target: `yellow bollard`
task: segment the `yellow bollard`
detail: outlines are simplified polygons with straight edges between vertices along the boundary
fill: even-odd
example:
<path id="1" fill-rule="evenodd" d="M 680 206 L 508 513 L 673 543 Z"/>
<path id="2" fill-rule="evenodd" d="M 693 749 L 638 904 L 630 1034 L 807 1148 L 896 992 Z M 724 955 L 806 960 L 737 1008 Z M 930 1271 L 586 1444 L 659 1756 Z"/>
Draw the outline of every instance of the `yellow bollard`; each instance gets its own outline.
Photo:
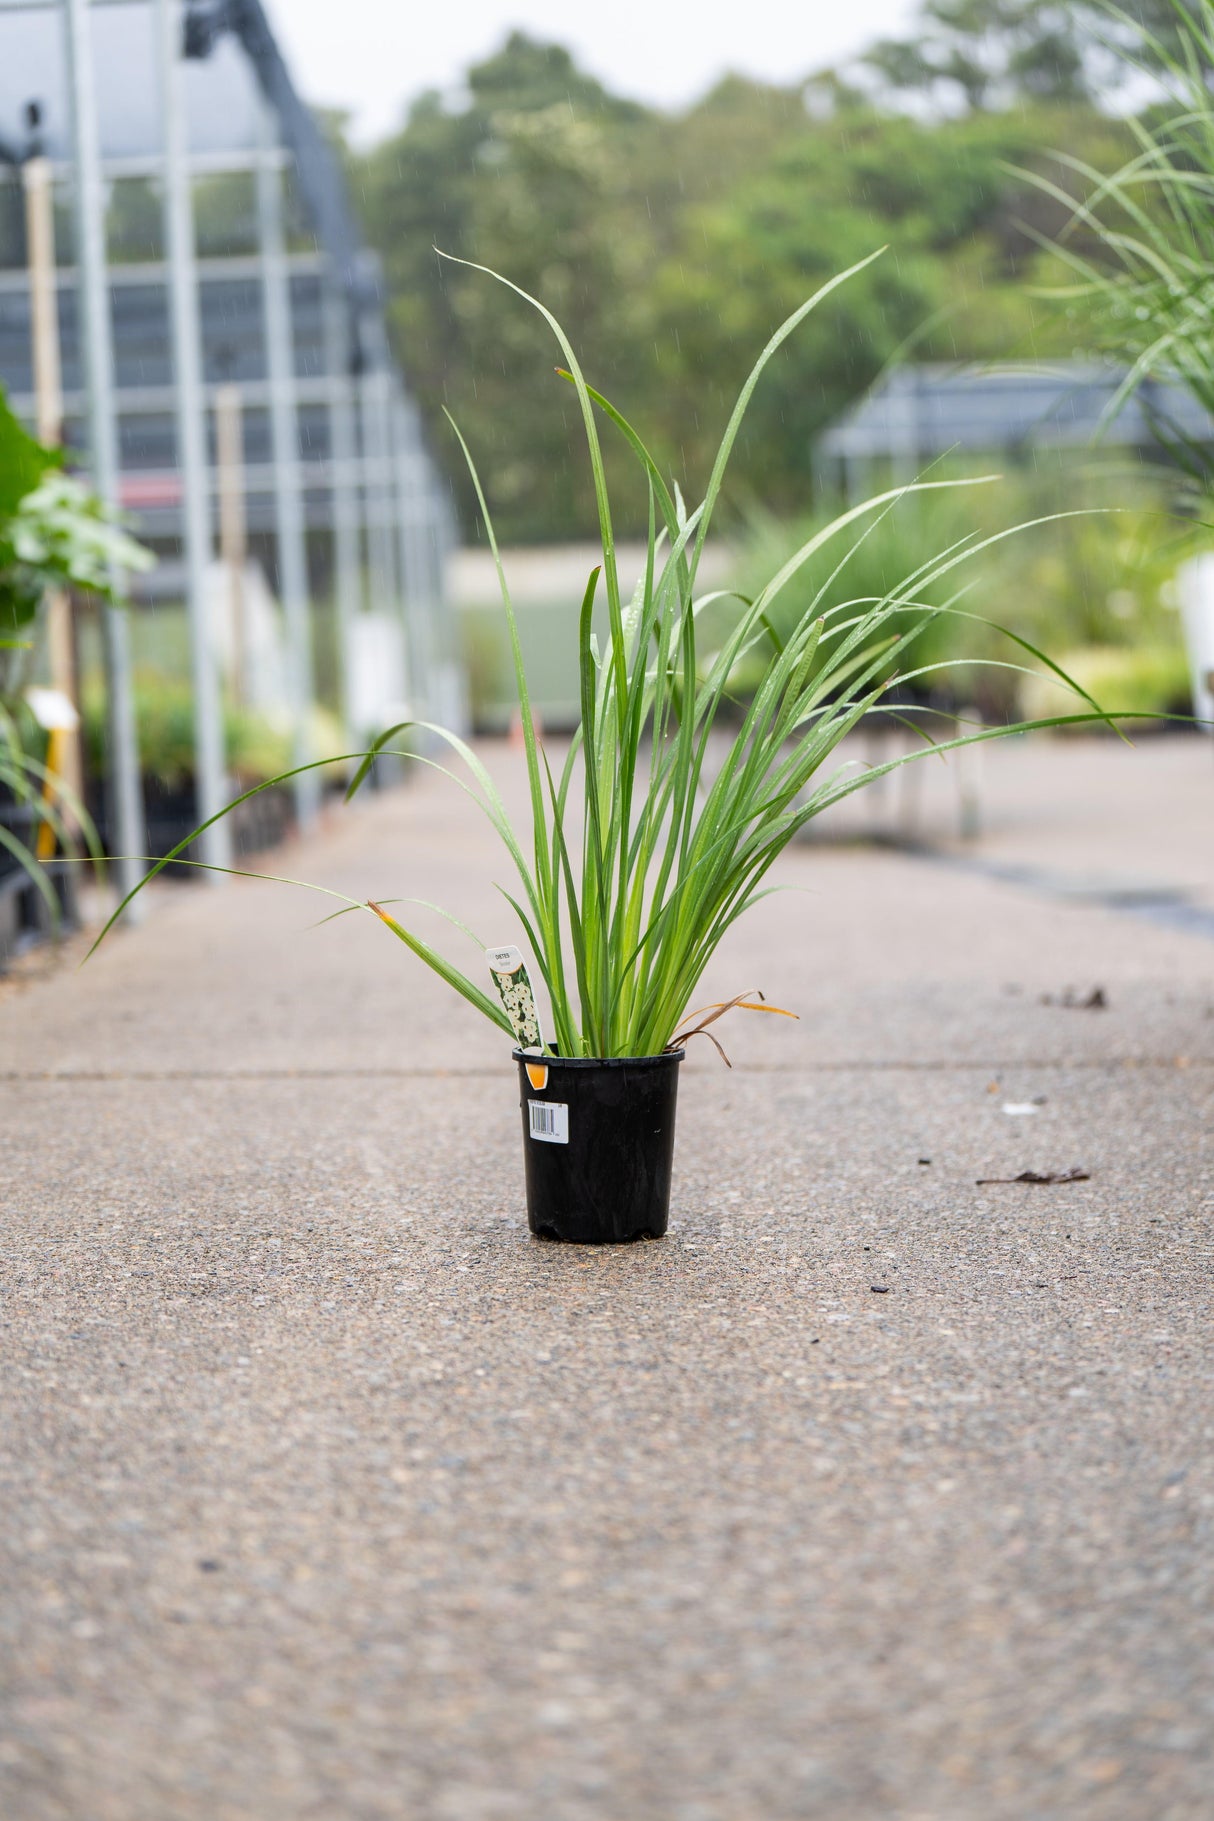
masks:
<path id="1" fill-rule="evenodd" d="M 56 834 L 52 823 L 45 812 L 53 796 L 54 779 L 59 772 L 63 734 L 59 728 L 52 728 L 49 733 L 46 757 L 46 764 L 48 775 L 43 784 L 42 797 L 44 812 L 38 828 L 35 852 L 41 862 L 53 857 L 56 846 Z"/>
<path id="2" fill-rule="evenodd" d="M 36 839 L 35 852 L 39 861 L 53 858 L 57 842 L 55 828 L 46 811 L 56 799 L 59 818 L 70 823 L 74 819 L 57 786 L 65 785 L 70 793 L 79 796 L 79 778 L 71 775 L 72 758 L 78 753 L 79 714 L 70 699 L 61 690 L 30 686 L 25 692 L 25 699 L 36 721 L 47 733 L 46 774 L 41 794 L 43 813 Z"/>

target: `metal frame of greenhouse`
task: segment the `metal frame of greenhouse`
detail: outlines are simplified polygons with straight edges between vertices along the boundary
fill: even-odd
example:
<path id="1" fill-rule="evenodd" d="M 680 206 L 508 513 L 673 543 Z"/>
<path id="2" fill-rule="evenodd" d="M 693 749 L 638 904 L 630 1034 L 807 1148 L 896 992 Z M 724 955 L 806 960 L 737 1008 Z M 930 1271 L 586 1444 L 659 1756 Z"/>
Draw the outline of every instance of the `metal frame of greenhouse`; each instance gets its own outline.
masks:
<path id="1" fill-rule="evenodd" d="M 137 532 L 177 551 L 190 628 L 198 820 L 227 802 L 219 665 L 206 585 L 222 511 L 217 411 L 235 391 L 245 454 L 241 475 L 249 537 L 260 539 L 283 615 L 295 765 L 315 760 L 309 727 L 316 690 L 313 619 L 318 573 L 326 578 L 336 617 L 340 676 L 330 680 L 349 738 L 363 740 L 354 674 L 360 618 L 396 625 L 398 718 L 459 720 L 461 683 L 444 606 L 443 574 L 455 527 L 450 498 L 427 452 L 416 408 L 389 351 L 377 265 L 359 241 L 337 158 L 293 86 L 259 0 L 0 0 L 0 183 L 19 187 L 29 159 L 47 159 L 57 198 L 70 201 L 76 257 L 55 270 L 65 439 L 77 449 L 99 494 L 128 512 Z M 119 855 L 145 852 L 126 613 L 104 613 L 110 813 Z M 17 412 L 35 423 L 29 276 L 12 266 L 0 270 L 0 377 Z M 233 255 L 200 247 L 194 216 L 199 184 L 227 176 L 252 184 L 253 245 Z M 105 228 L 108 191 L 123 179 L 143 180 L 157 207 L 158 257 L 126 264 L 110 257 Z M 318 772 L 307 771 L 293 781 L 296 821 L 305 828 L 318 811 Z M 231 855 L 224 822 L 200 842 L 200 858 L 222 866 Z M 127 887 L 141 874 L 133 858 L 117 868 Z"/>

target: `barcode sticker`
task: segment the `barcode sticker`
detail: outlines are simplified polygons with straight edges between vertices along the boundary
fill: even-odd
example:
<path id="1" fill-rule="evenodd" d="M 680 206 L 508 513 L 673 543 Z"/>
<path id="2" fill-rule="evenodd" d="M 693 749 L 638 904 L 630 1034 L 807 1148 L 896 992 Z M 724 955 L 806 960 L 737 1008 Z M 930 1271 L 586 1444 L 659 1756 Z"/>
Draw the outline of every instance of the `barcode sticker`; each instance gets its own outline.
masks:
<path id="1" fill-rule="evenodd" d="M 530 1137 L 539 1141 L 560 1144 L 568 1144 L 568 1104 L 534 1100 L 530 1100 L 528 1104 Z"/>

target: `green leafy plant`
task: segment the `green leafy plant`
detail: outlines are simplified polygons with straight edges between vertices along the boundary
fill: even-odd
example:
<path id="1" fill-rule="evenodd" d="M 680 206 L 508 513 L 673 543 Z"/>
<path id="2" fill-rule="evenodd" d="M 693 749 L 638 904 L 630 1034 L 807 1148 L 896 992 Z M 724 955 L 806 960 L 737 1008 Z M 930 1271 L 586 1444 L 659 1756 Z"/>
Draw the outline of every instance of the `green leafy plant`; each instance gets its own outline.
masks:
<path id="1" fill-rule="evenodd" d="M 25 431 L 0 390 L 0 786 L 36 831 L 45 826 L 65 853 L 76 854 L 83 845 L 98 864 L 102 856 L 95 829 L 82 804 L 45 761 L 42 736 L 20 698 L 37 646 L 38 622 L 49 588 L 80 587 L 113 602 L 116 569 L 148 569 L 155 559 L 130 537 L 100 500 L 61 468 L 61 452 L 44 447 Z M 58 923 L 60 906 L 45 868 L 30 844 L 0 817 L 0 848 L 19 866 L 40 893 L 53 925 Z"/>
<path id="2" fill-rule="evenodd" d="M 193 692 L 188 680 L 151 666 L 140 666 L 132 676 L 135 712 L 140 731 L 140 760 L 143 774 L 171 793 L 189 788 L 194 781 L 196 748 Z M 291 747 L 290 726 L 247 707 L 225 701 L 223 719 L 225 756 L 230 773 L 243 784 L 260 783 L 278 775 L 289 762 Z M 99 678 L 84 689 L 81 707 L 85 750 L 94 772 L 103 768 L 106 737 L 105 694 Z M 314 709 L 313 739 L 318 748 L 334 742 L 336 728 L 335 716 L 320 708 Z"/>
<path id="3" fill-rule="evenodd" d="M 80 588 L 113 602 L 115 570 L 144 571 L 154 566 L 155 558 L 117 523 L 107 507 L 76 478 L 49 467 L 33 490 L 22 498 L 0 537 L 0 571 L 5 589 L 29 619 L 35 614 L 45 589 L 57 583 Z"/>
<path id="4" fill-rule="evenodd" d="M 914 591 L 920 602 L 944 606 L 952 597 L 956 578 L 950 573 L 926 580 L 940 553 L 974 531 L 976 508 L 974 491 L 948 486 L 909 492 L 872 517 L 860 536 L 842 553 L 829 534 L 834 514 L 822 510 L 787 522 L 759 507 L 748 512 L 736 541 L 731 581 L 741 598 L 754 598 L 781 568 L 820 533 L 827 532 L 826 540 L 795 572 L 767 610 L 778 637 L 785 640 L 802 619 L 838 602 L 894 600 L 907 578 L 921 573 L 923 578 Z M 942 613 L 920 630 L 915 649 L 920 666 L 976 654 L 981 632 L 973 623 Z M 741 698 L 748 701 L 762 684 L 771 652 L 754 648 L 736 668 L 730 684 Z M 913 628 L 921 606 L 890 617 L 886 635 L 892 639 Z M 900 662 L 899 644 L 890 644 L 885 669 L 891 678 Z M 926 697 L 932 676 L 925 674 L 919 694 Z M 972 477 L 961 474 L 947 477 L 962 480 Z"/>
<path id="5" fill-rule="evenodd" d="M 31 644 L 27 633 L 40 605 L 45 586 L 30 576 L 18 556 L 14 532 L 26 499 L 34 492 L 59 459 L 56 452 L 44 447 L 28 434 L 9 406 L 0 388 L 0 700 L 12 695 L 17 668 Z"/>
<path id="6" fill-rule="evenodd" d="M 455 733 L 429 727 L 467 766 L 470 782 L 450 773 L 484 810 L 514 864 L 520 885 L 506 892 L 549 998 L 551 1036 L 564 1056 L 626 1057 L 657 1054 L 675 1042 L 700 977 L 727 930 L 768 892 L 767 874 L 797 831 L 829 805 L 916 755 L 904 755 L 859 775 L 847 768 L 822 772 L 840 743 L 895 685 L 912 685 L 922 673 L 913 647 L 943 613 L 965 616 L 955 585 L 939 588 L 968 559 L 1010 533 L 958 535 L 877 600 L 816 594 L 790 625 L 776 625 L 782 595 L 803 569 L 833 546 L 842 558 L 894 502 L 948 483 L 916 482 L 855 506 L 812 535 L 751 598 L 734 597 L 731 623 L 711 660 L 701 664 L 700 619 L 724 597 L 696 594 L 697 572 L 739 428 L 763 371 L 797 326 L 835 290 L 871 262 L 867 259 L 820 288 L 773 334 L 740 391 L 701 502 L 689 511 L 629 422 L 586 379 L 560 323 L 543 304 L 511 285 L 548 323 L 564 356 L 586 436 L 603 557 L 588 579 L 577 624 L 582 723 L 557 774 L 534 730 L 516 617 L 476 466 L 462 441 L 497 567 L 515 671 L 530 794 L 531 838 L 525 847 L 481 758 Z M 649 499 L 647 562 L 634 596 L 622 598 L 599 423 L 618 434 L 642 471 Z M 370 911 L 450 985 L 503 1031 L 512 1029 L 504 1009 L 468 975 L 377 902 L 345 905 Z M 763 675 L 720 760 L 711 741 L 737 664 L 760 650 L 767 655 Z M 1071 684 L 1082 710 L 1032 723 L 1043 726 L 1104 719 L 1090 695 Z M 358 789 L 377 754 L 412 722 L 383 733 L 355 772 L 350 791 Z M 606 598 L 607 632 L 601 646 L 591 626 L 599 586 Z M 997 735 L 989 729 L 922 748 L 939 753 Z M 1027 641 L 1009 633 L 1012 644 L 1060 676 L 1055 665 Z"/>
<path id="7" fill-rule="evenodd" d="M 44 447 L 25 431 L 0 390 L 0 641 L 8 655 L 33 651 L 35 622 L 49 587 L 79 587 L 111 602 L 115 600 L 113 581 L 116 571 L 144 571 L 155 565 L 153 556 L 132 538 L 102 501 L 74 477 L 62 472 L 60 451 Z M 0 700 L 15 695 L 24 667 L 11 656 L 0 673 Z"/>
<path id="8" fill-rule="evenodd" d="M 1050 294 L 1071 301 L 1095 345 L 1127 362 L 1127 373 L 1105 413 L 1110 419 L 1133 394 L 1140 394 L 1164 441 L 1207 489 L 1214 480 L 1210 451 L 1171 420 L 1166 401 L 1142 390 L 1152 378 L 1178 383 L 1214 417 L 1214 90 L 1214 0 L 1171 0 L 1156 34 L 1113 5 L 1106 7 L 1111 20 L 1133 29 L 1140 69 L 1166 89 L 1167 101 L 1130 124 L 1137 143 L 1136 154 L 1109 176 L 1074 156 L 1059 155 L 1085 193 L 1080 199 L 1044 175 L 1030 175 L 1031 182 L 1071 210 L 1070 224 L 1051 249 L 1067 263 L 1077 282 Z M 1094 250 L 1083 250 L 1083 238 L 1095 242 Z"/>
<path id="9" fill-rule="evenodd" d="M 1164 723 L 1187 716 L 1192 708 L 1190 673 L 1184 650 L 1176 645 L 1143 645 L 1137 647 L 1096 645 L 1061 654 L 1067 672 L 1118 715 L 1126 711 L 1145 718 L 1155 715 Z M 1023 699 L 1028 713 L 1044 714 L 1066 708 L 1064 687 L 1058 679 L 1038 676 L 1025 680 Z"/>
<path id="10" fill-rule="evenodd" d="M 983 621 L 942 612 L 918 635 L 914 650 L 924 674 L 911 692 L 943 709 L 974 704 L 992 721 L 1039 712 L 1020 671 L 981 661 L 998 655 L 1002 637 L 988 621 L 1002 625 L 1034 644 L 1071 655 L 1087 648 L 1139 648 L 1170 659 L 1170 675 L 1185 669 L 1179 617 L 1166 592 L 1179 565 L 1201 545 L 1192 524 L 1167 510 L 1167 491 L 1159 475 L 1139 465 L 1095 466 L 1087 455 L 1008 475 L 997 488 L 923 491 L 894 502 L 841 559 L 830 542 L 785 587 L 771 613 L 782 635 L 820 601 L 892 598 L 907 578 L 932 566 L 933 555 L 976 529 L 991 535 L 1011 518 L 1039 521 L 1031 539 L 992 542 L 968 564 L 969 593 L 982 604 Z M 752 594 L 831 519 L 821 511 L 790 521 L 752 510 L 735 540 L 731 580 L 744 596 Z M 755 650 L 736 672 L 731 684 L 740 701 L 748 701 L 765 673 L 766 655 Z M 944 605 L 957 580 L 949 572 L 914 590 L 922 600 Z M 931 471 L 940 477 L 965 478 L 966 471 L 941 464 Z M 1154 703 L 1162 710 L 1183 705 L 1183 691 L 1178 701 L 1168 693 Z M 915 615 L 909 608 L 890 628 L 910 630 Z M 1117 707 L 1148 707 L 1151 703 L 1116 697 Z M 902 659 L 894 647 L 888 659 L 892 674 Z M 1060 657 L 1069 673 L 1080 676 L 1069 655 Z M 1053 517 L 1061 500 L 1071 510 Z"/>

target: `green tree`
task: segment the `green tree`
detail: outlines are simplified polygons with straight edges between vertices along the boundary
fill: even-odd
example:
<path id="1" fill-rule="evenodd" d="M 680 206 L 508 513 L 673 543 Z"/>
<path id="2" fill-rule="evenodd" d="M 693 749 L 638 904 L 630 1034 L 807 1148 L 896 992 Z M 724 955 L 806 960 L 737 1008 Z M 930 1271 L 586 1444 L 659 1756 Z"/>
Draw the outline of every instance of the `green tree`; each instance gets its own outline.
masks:
<path id="1" fill-rule="evenodd" d="M 618 138 L 646 120 L 645 109 L 609 96 L 599 83 L 577 71 L 566 51 L 514 33 L 500 52 L 468 72 L 469 106 L 452 112 L 435 93 L 420 98 L 401 132 L 365 159 L 358 176 L 371 234 L 384 258 L 393 332 L 440 449 L 450 455 L 450 437 L 440 419 L 443 406 L 452 411 L 484 466 L 492 505 L 513 538 L 539 537 L 584 521 L 591 502 L 580 466 L 568 459 L 568 388 L 557 377 L 543 327 L 521 303 L 511 308 L 479 276 L 438 258 L 434 249 L 499 268 L 561 313 L 602 384 L 612 385 L 634 342 L 635 319 L 624 303 L 645 293 L 635 234 L 630 234 Z M 472 517 L 472 489 L 456 460 L 449 466 L 466 521 Z"/>
<path id="2" fill-rule="evenodd" d="M 1066 102 L 1093 98 L 1089 40 L 1079 7 L 1067 0 L 926 0 L 910 38 L 879 41 L 860 59 L 889 91 L 920 93 L 935 101 L 960 102 L 971 111 L 1001 109 L 1020 99 Z"/>
<path id="3" fill-rule="evenodd" d="M 678 450 L 691 472 L 705 460 L 742 377 L 740 353 L 823 280 L 883 244 L 889 252 L 820 309 L 783 351 L 760 392 L 735 456 L 735 484 L 775 509 L 803 510 L 810 488 L 812 439 L 898 355 L 948 359 L 1070 352 L 1065 323 L 1034 305 L 1026 280 L 1043 265 L 1038 240 L 1063 226 L 1064 206 L 1009 173 L 1009 164 L 1046 167 L 1059 138 L 1124 142 L 1124 134 L 1078 110 L 1022 110 L 926 123 L 866 107 L 844 110 L 831 122 L 803 121 L 799 134 L 723 195 L 686 213 L 677 247 L 655 276 L 663 400 L 691 431 Z"/>
<path id="4" fill-rule="evenodd" d="M 733 464 L 738 488 L 776 504 L 804 506 L 812 439 L 902 348 L 942 358 L 1049 352 L 1027 285 L 1066 218 L 1060 203 L 1008 173 L 1008 164 L 1045 170 L 1051 146 L 1081 148 L 1095 166 L 1124 156 L 1125 132 L 1082 100 L 1025 102 L 921 119 L 876 105 L 838 81 L 786 89 L 730 77 L 686 112 L 665 114 L 611 96 L 559 49 L 517 35 L 469 74 L 465 105 L 423 96 L 397 134 L 354 166 L 369 231 L 384 260 L 393 334 L 471 533 L 475 500 L 442 410 L 450 408 L 482 464 L 499 530 L 513 541 L 584 535 L 594 528 L 588 481 L 575 454 L 569 387 L 556 376 L 543 326 L 479 274 L 435 257 L 434 247 L 497 269 L 547 302 L 569 327 L 592 380 L 646 431 L 667 469 L 696 486 L 742 379 L 742 356 L 818 283 L 885 243 L 890 253 L 807 324 L 767 377 Z M 642 530 L 647 506 L 635 475 L 624 469 L 617 498 L 622 531 Z M 1069 350 L 1062 321 L 1045 315 L 1055 350 Z"/>

